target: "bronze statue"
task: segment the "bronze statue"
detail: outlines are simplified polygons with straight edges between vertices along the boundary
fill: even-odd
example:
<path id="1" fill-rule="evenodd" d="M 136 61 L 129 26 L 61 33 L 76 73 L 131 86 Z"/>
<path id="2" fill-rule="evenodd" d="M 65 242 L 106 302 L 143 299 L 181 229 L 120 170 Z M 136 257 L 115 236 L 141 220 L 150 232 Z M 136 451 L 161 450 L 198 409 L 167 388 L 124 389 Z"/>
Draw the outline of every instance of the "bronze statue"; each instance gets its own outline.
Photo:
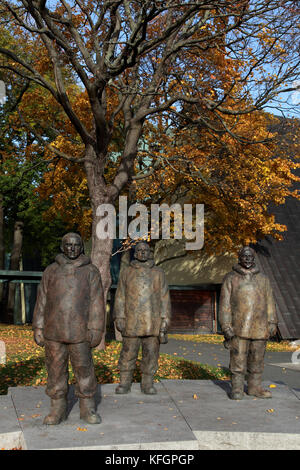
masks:
<path id="1" fill-rule="evenodd" d="M 121 271 L 115 298 L 114 312 L 115 316 L 116 328 L 121 332 L 123 341 L 119 362 L 120 376 L 120 383 L 116 390 L 116 394 L 124 394 L 130 391 L 132 379 L 140 346 L 142 344 L 142 353 L 141 370 L 142 374 L 141 385 L 141 391 L 146 394 L 156 394 L 157 392 L 153 384 L 153 377 L 157 370 L 158 364 L 160 342 L 167 342 L 166 335 L 170 321 L 171 311 L 170 296 L 164 273 L 160 268 L 155 266 L 154 262 L 151 258 L 151 251 L 149 245 L 145 242 L 139 242 L 135 248 L 134 259 L 129 266 Z"/>
<path id="2" fill-rule="evenodd" d="M 45 346 L 46 365 L 48 377 L 46 392 L 51 399 L 51 407 L 50 414 L 44 418 L 44 424 L 55 425 L 66 419 L 67 407 L 68 377 L 68 359 L 70 358 L 76 380 L 75 393 L 79 397 L 80 409 L 80 418 L 91 424 L 96 424 L 102 422 L 95 409 L 95 395 L 97 383 L 95 375 L 91 349 L 99 344 L 103 335 L 104 323 L 104 302 L 102 285 L 99 271 L 83 253 L 83 244 L 80 236 L 75 233 L 68 233 L 62 238 L 61 247 L 62 253 L 57 255 L 54 263 L 48 266 L 44 272 L 39 287 L 33 318 L 34 339 L 38 345 Z"/>
<path id="3" fill-rule="evenodd" d="M 225 339 L 224 345 L 230 350 L 230 368 L 232 375 L 232 391 L 231 398 L 238 400 L 243 399 L 244 389 L 244 377 L 248 371 L 248 394 L 261 398 L 271 398 L 271 391 L 264 390 L 261 385 L 264 363 L 264 357 L 267 339 L 277 333 L 277 319 L 274 299 L 269 279 L 259 271 L 255 264 L 255 253 L 253 249 L 247 246 L 241 249 L 239 253 L 239 261 L 225 277 L 222 285 L 219 310 L 219 319 Z"/>

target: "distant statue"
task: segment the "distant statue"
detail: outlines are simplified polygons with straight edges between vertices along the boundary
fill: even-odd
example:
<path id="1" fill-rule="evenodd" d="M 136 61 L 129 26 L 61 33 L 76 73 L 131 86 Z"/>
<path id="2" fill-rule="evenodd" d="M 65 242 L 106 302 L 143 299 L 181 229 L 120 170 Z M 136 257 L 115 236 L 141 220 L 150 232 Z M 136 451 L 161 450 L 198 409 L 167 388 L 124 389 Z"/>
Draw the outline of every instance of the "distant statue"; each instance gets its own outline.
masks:
<path id="1" fill-rule="evenodd" d="M 253 249 L 247 246 L 240 250 L 238 264 L 234 266 L 232 271 L 225 276 L 221 291 L 219 311 L 219 319 L 225 339 L 224 345 L 230 350 L 230 368 L 232 375 L 232 393 L 231 398 L 239 400 L 243 398 L 244 390 L 244 379 L 248 372 L 248 394 L 261 398 L 271 398 L 271 392 L 263 389 L 261 384 L 264 365 L 264 358 L 267 340 L 276 334 L 277 328 L 277 319 L 274 299 L 269 279 L 259 271 L 255 264 L 255 253 Z"/>
<path id="2" fill-rule="evenodd" d="M 62 253 L 56 256 L 54 263 L 47 267 L 43 274 L 39 288 L 33 318 L 34 339 L 37 344 L 45 347 L 46 366 L 48 374 L 46 393 L 51 397 L 51 407 L 50 414 L 44 418 L 44 424 L 55 425 L 66 419 L 67 407 L 68 379 L 68 359 L 70 358 L 76 380 L 75 393 L 79 397 L 80 409 L 80 418 L 91 424 L 96 424 L 102 422 L 95 408 L 95 395 L 97 383 L 95 375 L 91 349 L 99 344 L 103 335 L 104 323 L 104 305 L 103 290 L 99 271 L 83 253 L 83 244 L 80 236 L 75 233 L 68 233 L 62 238 L 61 247 Z"/>
<path id="3" fill-rule="evenodd" d="M 130 391 L 133 375 L 140 346 L 142 346 L 142 353 L 141 370 L 142 374 L 141 385 L 141 391 L 146 394 L 156 394 L 157 392 L 153 384 L 153 378 L 158 368 L 159 348 L 161 342 L 167 342 L 167 330 L 170 322 L 171 308 L 169 291 L 163 270 L 155 266 L 149 245 L 145 242 L 140 242 L 135 246 L 134 260 L 121 271 L 116 293 L 114 309 L 116 328 L 121 332 L 123 341 L 119 362 L 120 376 L 120 383 L 116 390 L 116 394 L 125 394 Z"/>

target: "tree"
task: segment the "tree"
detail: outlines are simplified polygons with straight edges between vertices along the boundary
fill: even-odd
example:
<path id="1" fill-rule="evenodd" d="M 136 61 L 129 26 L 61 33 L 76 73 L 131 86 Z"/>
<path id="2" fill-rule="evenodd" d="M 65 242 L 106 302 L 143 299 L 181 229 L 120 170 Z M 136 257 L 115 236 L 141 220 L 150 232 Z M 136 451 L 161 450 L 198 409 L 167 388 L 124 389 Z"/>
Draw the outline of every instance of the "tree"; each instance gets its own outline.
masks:
<path id="1" fill-rule="evenodd" d="M 53 247 L 58 248 L 62 232 L 66 228 L 58 216 L 55 221 L 44 221 L 43 214 L 49 206 L 49 201 L 40 201 L 36 189 L 47 166 L 43 158 L 42 150 L 33 141 L 27 130 L 22 128 L 17 110 L 19 105 L 29 115 L 32 108 L 26 99 L 22 101 L 25 91 L 29 91 L 26 98 L 34 96 L 34 87 L 20 77 L 16 77 L 15 81 L 10 84 L 6 91 L 6 100 L 0 107 L 0 119 L 1 123 L 0 140 L 0 179 L 1 213 L 0 239 L 1 269 L 4 269 L 4 252 L 10 253 L 9 269 L 15 271 L 20 269 L 20 261 L 22 255 L 33 257 L 38 264 L 37 256 L 40 257 L 43 265 L 53 260 Z M 15 291 L 16 283 L 10 283 L 3 291 L 1 283 L 0 299 L 2 299 L 1 320 L 13 322 Z M 2 80 L 7 81 L 7 74 L 0 74 Z M 40 116 L 35 115 L 35 122 L 31 117 L 31 122 L 37 123 Z M 49 129 L 44 128 L 44 135 L 49 134 Z M 6 36 L 5 39 L 13 42 L 12 37 Z M 35 110 L 37 110 L 37 100 L 35 100 Z"/>
<path id="2" fill-rule="evenodd" d="M 278 132 L 278 118 L 262 112 L 257 112 L 251 115 L 243 115 L 235 125 L 236 130 L 243 139 L 239 142 L 227 133 L 214 135 L 205 128 L 181 126 L 169 134 L 162 133 L 159 140 L 164 152 L 158 147 L 152 150 L 156 162 L 160 160 L 160 164 L 148 179 L 137 180 L 135 184 L 137 200 L 146 204 L 161 204 L 166 202 L 170 205 L 176 203 L 205 204 L 205 249 L 212 253 L 237 252 L 240 246 L 255 242 L 268 236 L 281 240 L 286 227 L 277 223 L 269 209 L 271 204 L 279 205 L 284 203 L 286 198 L 290 196 L 300 199 L 299 191 L 293 187 L 293 183 L 300 180 L 295 171 L 300 165 L 296 160 L 300 157 L 298 143 L 300 126 L 294 125 L 288 134 L 291 140 L 288 151 L 286 145 L 282 146 L 282 136 Z M 226 124 L 232 127 L 231 118 L 226 118 Z"/>
<path id="3" fill-rule="evenodd" d="M 47 90 L 63 110 L 77 135 L 78 149 L 76 156 L 68 155 L 56 145 L 43 144 L 55 155 L 68 161 L 83 164 L 87 180 L 92 212 L 92 261 L 100 270 L 106 293 L 110 285 L 109 261 L 111 254 L 112 240 L 99 240 L 96 234 L 97 208 L 102 203 L 115 203 L 120 193 L 135 178 L 135 165 L 139 143 L 145 124 L 158 114 L 170 114 L 185 103 L 196 107 L 200 125 L 210 128 L 211 123 L 206 116 L 212 113 L 227 132 L 234 134 L 234 130 L 226 128 L 225 116 L 240 116 L 261 109 L 281 92 L 290 90 L 299 73 L 298 34 L 296 22 L 296 1 L 263 0 L 215 1 L 207 3 L 202 0 L 180 2 L 170 1 L 82 0 L 52 2 L 44 0 L 1 1 L 0 5 L 16 37 L 23 41 L 24 50 L 16 52 L 8 47 L 0 47 L 0 53 L 3 57 L 2 68 L 37 84 Z M 208 78 L 199 76 L 197 80 L 189 79 L 188 74 L 190 64 L 195 68 L 207 63 L 206 71 L 213 68 L 211 58 L 220 52 L 243 68 L 242 73 L 228 81 L 226 89 L 216 81 L 208 94 L 203 84 Z M 82 90 L 86 94 L 91 118 L 88 126 L 75 109 L 73 98 L 67 91 L 65 76 L 66 70 L 73 74 Z M 123 147 L 112 179 L 107 182 L 105 172 L 109 158 L 110 145 L 117 131 L 121 135 Z M 43 55 L 43 61 L 52 71 L 45 73 L 38 58 L 39 53 Z M 41 144 L 42 137 L 32 128 L 32 133 Z M 142 176 L 150 173 L 147 167 Z M 28 49 L 35 53 L 29 56 Z M 183 74 L 186 80 L 181 85 Z"/>

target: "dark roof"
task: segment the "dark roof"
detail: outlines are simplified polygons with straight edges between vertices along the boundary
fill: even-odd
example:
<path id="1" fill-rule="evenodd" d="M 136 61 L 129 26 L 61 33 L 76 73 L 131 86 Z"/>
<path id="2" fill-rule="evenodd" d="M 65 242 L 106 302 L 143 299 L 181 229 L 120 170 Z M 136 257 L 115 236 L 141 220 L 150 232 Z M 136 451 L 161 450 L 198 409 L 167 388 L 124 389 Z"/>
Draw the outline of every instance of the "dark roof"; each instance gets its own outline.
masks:
<path id="1" fill-rule="evenodd" d="M 290 198 L 288 198 L 285 204 L 276 208 L 273 212 L 278 222 L 287 225 L 287 231 L 284 235 L 284 241 L 265 240 L 255 246 L 257 254 L 257 263 L 263 272 L 269 277 L 273 290 L 277 306 L 277 310 L 279 325 L 278 325 L 280 334 L 283 339 L 291 339 L 300 338 L 300 201 Z"/>

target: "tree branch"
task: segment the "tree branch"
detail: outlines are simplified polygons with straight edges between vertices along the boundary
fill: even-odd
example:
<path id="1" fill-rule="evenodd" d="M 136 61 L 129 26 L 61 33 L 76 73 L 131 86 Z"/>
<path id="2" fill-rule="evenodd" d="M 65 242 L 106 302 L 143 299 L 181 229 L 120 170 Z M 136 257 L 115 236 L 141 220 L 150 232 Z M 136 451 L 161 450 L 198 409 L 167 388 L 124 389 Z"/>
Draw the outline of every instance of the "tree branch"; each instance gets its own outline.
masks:
<path id="1" fill-rule="evenodd" d="M 19 109 L 17 111 L 22 125 L 31 133 L 42 146 L 46 148 L 53 153 L 54 153 L 59 157 L 72 162 L 77 163 L 83 163 L 88 160 L 84 157 L 79 159 L 68 155 L 58 149 L 51 144 L 47 143 L 39 133 L 31 126 L 25 121 Z"/>

